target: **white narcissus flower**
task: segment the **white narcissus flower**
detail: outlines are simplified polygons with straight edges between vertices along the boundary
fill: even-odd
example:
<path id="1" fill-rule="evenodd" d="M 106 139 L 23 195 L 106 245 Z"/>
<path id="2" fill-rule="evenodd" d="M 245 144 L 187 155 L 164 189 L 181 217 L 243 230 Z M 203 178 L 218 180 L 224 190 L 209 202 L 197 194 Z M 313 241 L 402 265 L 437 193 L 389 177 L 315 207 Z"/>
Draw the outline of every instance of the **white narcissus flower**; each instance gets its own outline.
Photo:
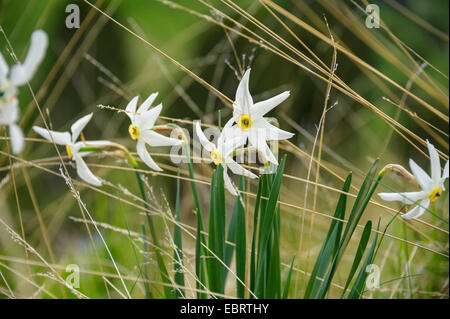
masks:
<path id="1" fill-rule="evenodd" d="M 0 52 L 0 126 L 4 125 L 9 127 L 9 133 L 11 140 L 12 153 L 16 154 L 20 153 L 24 147 L 24 137 L 21 128 L 16 124 L 19 118 L 19 108 L 17 96 L 18 90 L 17 88 L 29 82 L 43 58 L 48 44 L 48 38 L 46 33 L 41 30 L 37 30 L 32 33 L 30 47 L 24 63 L 19 63 L 9 68 L 2 54 Z"/>
<path id="2" fill-rule="evenodd" d="M 76 142 L 82 131 L 91 119 L 93 114 L 91 113 L 76 121 L 71 127 L 71 132 L 59 132 L 48 130 L 44 128 L 36 126 L 32 126 L 34 131 L 46 139 L 56 144 L 65 146 L 69 159 L 75 161 L 77 173 L 79 177 L 88 183 L 97 186 L 101 186 L 102 184 L 101 180 L 92 173 L 82 157 L 92 152 L 88 149 L 107 146 L 112 142 L 106 141 L 84 141 Z"/>
<path id="3" fill-rule="evenodd" d="M 402 216 L 404 219 L 412 219 L 420 217 L 428 208 L 430 204 L 440 197 L 442 193 L 445 189 L 444 185 L 445 181 L 449 176 L 449 161 L 446 162 L 442 175 L 439 155 L 434 146 L 427 141 L 428 150 L 429 150 L 431 170 L 431 177 L 411 159 L 409 162 L 411 170 L 417 182 L 421 189 L 421 191 L 414 192 L 392 193 L 381 193 L 377 194 L 385 201 L 398 201 L 408 205 L 416 205 L 411 210 Z"/>
<path id="4" fill-rule="evenodd" d="M 249 145 L 255 148 L 264 156 L 265 160 L 273 163 L 278 164 L 277 160 L 267 144 L 267 141 L 290 139 L 294 134 L 280 129 L 268 122 L 263 116 L 289 97 L 290 92 L 286 91 L 274 97 L 260 102 L 254 103 L 249 90 L 249 83 L 250 69 L 248 69 L 240 82 L 236 94 L 236 98 L 233 107 L 233 117 L 228 121 L 236 124 L 232 126 L 226 134 L 228 136 L 233 136 L 242 135 L 248 138 Z"/>
<path id="5" fill-rule="evenodd" d="M 149 110 L 158 93 L 153 93 L 142 103 L 136 111 L 138 99 L 138 96 L 134 97 L 129 103 L 126 108 L 126 113 L 129 117 L 131 121 L 129 128 L 129 132 L 130 136 L 133 140 L 137 140 L 137 153 L 144 163 L 151 168 L 157 171 L 163 171 L 154 161 L 147 150 L 146 145 L 147 144 L 154 147 L 163 146 L 175 146 L 180 145 L 184 142 L 178 139 L 170 138 L 158 133 L 153 130 L 154 125 L 162 109 L 162 103 Z"/>
<path id="6" fill-rule="evenodd" d="M 252 178 L 257 178 L 257 176 L 234 161 L 232 157 L 232 154 L 235 149 L 241 147 L 246 143 L 245 139 L 242 135 L 227 139 L 224 133 L 228 127 L 225 127 L 218 139 L 217 146 L 215 145 L 207 139 L 202 130 L 200 124 L 200 120 L 195 123 L 195 131 L 202 145 L 210 154 L 211 159 L 215 165 L 223 165 L 224 181 L 225 186 L 232 195 L 237 196 L 238 194 L 230 179 L 227 172 L 229 168 L 234 174 L 246 176 Z M 231 126 L 231 121 L 230 124 L 226 124 Z"/>

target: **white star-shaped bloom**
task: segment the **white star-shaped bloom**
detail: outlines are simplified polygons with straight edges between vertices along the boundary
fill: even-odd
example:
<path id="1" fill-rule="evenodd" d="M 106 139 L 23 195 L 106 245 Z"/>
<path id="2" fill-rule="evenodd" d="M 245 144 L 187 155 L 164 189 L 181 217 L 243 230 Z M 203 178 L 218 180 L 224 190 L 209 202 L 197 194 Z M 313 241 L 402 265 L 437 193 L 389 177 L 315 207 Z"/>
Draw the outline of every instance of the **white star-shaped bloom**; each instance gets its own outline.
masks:
<path id="1" fill-rule="evenodd" d="M 266 100 L 254 103 L 249 90 L 249 85 L 250 69 L 248 69 L 240 82 L 236 93 L 236 97 L 233 106 L 233 117 L 228 121 L 236 124 L 230 127 L 226 135 L 231 136 L 243 135 L 246 139 L 248 138 L 249 145 L 254 147 L 264 156 L 265 160 L 273 163 L 278 164 L 277 160 L 267 144 L 267 141 L 290 139 L 294 134 L 280 129 L 268 122 L 263 116 L 289 97 L 290 92 L 286 91 L 276 96 Z"/>
<path id="2" fill-rule="evenodd" d="M 172 146 L 181 145 L 182 141 L 178 139 L 170 138 L 158 133 L 153 130 L 154 125 L 162 109 L 162 103 L 149 110 L 158 93 L 153 93 L 142 103 L 136 111 L 138 99 L 138 96 L 134 97 L 129 103 L 126 108 L 126 113 L 129 117 L 131 121 L 129 128 L 129 132 L 130 136 L 133 140 L 137 140 L 137 153 L 144 163 L 151 168 L 157 171 L 163 171 L 154 161 L 147 150 L 146 145 L 147 144 L 154 147 L 163 146 Z"/>
<path id="3" fill-rule="evenodd" d="M 9 68 L 2 54 L 0 52 L 0 126 L 4 125 L 9 127 L 9 133 L 11 140 L 12 153 L 16 154 L 20 153 L 24 147 L 24 137 L 21 129 L 17 124 L 19 117 L 19 108 L 17 96 L 19 87 L 29 82 L 43 58 L 48 44 L 48 38 L 46 33 L 41 30 L 37 30 L 32 33 L 30 47 L 24 63 L 19 63 Z"/>
<path id="4" fill-rule="evenodd" d="M 208 140 L 201 129 L 200 121 L 195 122 L 195 131 L 202 145 L 210 154 L 211 159 L 215 165 L 223 165 L 224 183 L 226 188 L 232 195 L 237 196 L 238 194 L 230 179 L 227 172 L 229 168 L 234 174 L 246 176 L 252 178 L 257 178 L 257 176 L 248 170 L 244 168 L 235 161 L 232 158 L 234 150 L 241 147 L 245 144 L 245 137 L 241 135 L 230 138 L 226 138 L 224 134 L 229 127 L 225 126 L 217 141 L 217 146 Z M 229 126 L 233 123 L 230 122 L 226 124 Z"/>
<path id="5" fill-rule="evenodd" d="M 69 159 L 75 161 L 78 176 L 86 182 L 96 186 L 101 186 L 102 184 L 101 180 L 92 173 L 82 157 L 91 153 L 91 151 L 82 150 L 82 148 L 88 149 L 90 148 L 95 148 L 104 146 L 108 146 L 111 142 L 107 141 L 82 141 L 76 142 L 82 131 L 91 119 L 93 114 L 91 113 L 77 120 L 71 127 L 71 132 L 60 132 L 48 130 L 44 128 L 36 126 L 32 126 L 34 131 L 46 139 L 57 144 L 66 146 L 66 149 Z"/>
<path id="6" fill-rule="evenodd" d="M 411 210 L 402 216 L 404 219 L 412 219 L 420 217 L 428 208 L 431 203 L 441 196 L 443 190 L 445 190 L 444 184 L 446 179 L 449 177 L 449 161 L 446 162 L 442 175 L 441 174 L 441 167 L 438 153 L 433 145 L 427 141 L 428 150 L 429 150 L 431 170 L 431 177 L 411 159 L 409 162 L 411 170 L 421 190 L 416 192 L 390 193 L 381 193 L 377 194 L 385 201 L 398 201 L 408 205 L 415 205 Z"/>

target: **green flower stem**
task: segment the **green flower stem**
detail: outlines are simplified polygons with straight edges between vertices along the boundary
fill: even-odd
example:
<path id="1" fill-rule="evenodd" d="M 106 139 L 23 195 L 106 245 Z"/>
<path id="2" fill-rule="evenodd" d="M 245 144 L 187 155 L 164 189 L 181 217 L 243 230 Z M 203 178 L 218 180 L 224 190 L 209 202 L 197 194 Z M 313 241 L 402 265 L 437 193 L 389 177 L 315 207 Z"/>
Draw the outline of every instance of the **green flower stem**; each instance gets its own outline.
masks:
<path id="1" fill-rule="evenodd" d="M 171 283 L 169 275 L 163 259 L 159 250 L 160 248 L 158 239 L 152 219 L 149 213 L 147 211 L 146 216 L 148 225 L 153 242 L 156 247 L 155 251 L 157 260 L 158 266 L 161 272 L 161 276 L 164 283 L 170 284 Z M 147 201 L 145 190 L 142 180 L 140 172 L 138 171 L 139 167 L 137 162 L 134 167 L 136 169 L 135 173 L 142 199 L 143 199 L 145 208 L 150 211 L 150 207 Z M 164 286 L 165 296 L 170 299 L 174 292 L 168 286 Z"/>
<path id="2" fill-rule="evenodd" d="M 114 142 L 108 142 L 103 146 L 94 148 L 97 151 L 104 148 L 114 148 L 119 150 L 123 152 L 124 156 L 132 167 L 136 169 L 135 173 L 142 199 L 143 199 L 145 208 L 149 211 L 150 207 L 147 201 L 145 190 L 139 170 L 139 166 L 136 160 L 128 149 L 122 145 Z M 150 231 L 151 237 L 153 242 L 156 247 L 155 251 L 157 260 L 158 266 L 161 272 L 161 276 L 164 283 L 169 284 L 171 283 L 169 275 L 163 259 L 159 250 L 160 248 L 158 239 L 152 219 L 148 211 L 146 214 L 148 226 Z M 173 293 L 169 286 L 164 286 L 165 296 L 170 299 Z M 93 147 L 85 147 L 86 151 L 92 151 Z M 79 149 L 84 151 L 84 148 Z"/>
<path id="3" fill-rule="evenodd" d="M 101 148 L 97 147 L 83 147 L 79 149 L 79 152 L 97 152 L 101 151 Z"/>
<path id="4" fill-rule="evenodd" d="M 185 135 L 182 129 L 178 125 L 173 123 L 170 123 L 165 126 L 166 128 L 175 129 L 183 141 L 184 151 L 185 151 L 189 174 L 191 181 L 191 186 L 194 198 L 196 208 L 197 220 L 197 229 L 198 235 L 196 239 L 196 268 L 196 275 L 198 279 L 196 282 L 196 288 L 200 290 L 204 289 L 206 281 L 206 277 L 205 270 L 206 269 L 205 258 L 201 258 L 201 256 L 205 256 L 205 238 L 202 233 L 204 228 L 203 225 L 202 215 L 199 197 L 195 181 L 195 176 L 192 161 L 190 155 L 190 146 L 188 138 Z M 198 299 L 202 299 L 206 298 L 206 294 L 199 292 L 198 291 L 197 296 Z"/>
<path id="5" fill-rule="evenodd" d="M 106 148 L 114 148 L 123 152 L 125 157 L 129 163 L 133 168 L 138 168 L 138 163 L 128 149 L 122 145 L 114 142 L 108 142 L 103 145 L 99 146 L 93 146 L 81 147 L 78 152 L 98 152 Z"/>

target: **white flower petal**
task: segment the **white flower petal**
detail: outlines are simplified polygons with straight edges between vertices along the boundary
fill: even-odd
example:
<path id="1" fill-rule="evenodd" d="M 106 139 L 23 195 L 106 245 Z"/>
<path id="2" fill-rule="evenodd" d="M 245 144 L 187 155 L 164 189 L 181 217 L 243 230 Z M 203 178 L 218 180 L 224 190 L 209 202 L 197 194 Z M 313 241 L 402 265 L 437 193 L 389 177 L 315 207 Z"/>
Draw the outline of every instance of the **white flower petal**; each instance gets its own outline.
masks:
<path id="1" fill-rule="evenodd" d="M 92 173 L 85 162 L 79 154 L 75 154 L 74 153 L 73 158 L 75 160 L 77 173 L 80 178 L 86 182 L 95 186 L 101 186 L 102 184 L 101 180 Z"/>
<path id="2" fill-rule="evenodd" d="M 155 147 L 164 146 L 174 146 L 181 145 L 183 140 L 167 137 L 152 130 L 149 130 L 141 132 L 141 136 L 140 139 L 142 139 L 148 144 L 151 146 Z"/>
<path id="3" fill-rule="evenodd" d="M 231 118 L 225 125 L 223 128 L 221 133 L 218 139 L 218 145 L 223 144 L 225 140 L 227 140 L 238 137 L 239 136 L 245 136 L 245 139 L 248 135 L 248 131 L 244 131 L 240 129 L 237 125 L 237 124 L 233 125 L 235 122 L 235 118 Z"/>
<path id="4" fill-rule="evenodd" d="M 18 64 L 14 65 L 11 69 L 10 78 L 12 85 L 16 86 L 20 86 L 25 84 L 30 81 L 39 65 L 44 57 L 48 44 L 48 37 L 46 33 L 42 30 L 37 30 L 32 33 L 31 37 L 31 41 L 27 56 L 23 64 Z"/>
<path id="5" fill-rule="evenodd" d="M 428 208 L 430 203 L 431 202 L 427 199 L 419 203 L 421 204 L 414 207 L 414 208 L 402 216 L 403 219 L 409 220 L 414 219 L 420 217 Z"/>
<path id="6" fill-rule="evenodd" d="M 427 193 L 422 191 L 418 191 L 420 192 L 414 192 L 392 193 L 379 193 L 378 196 L 382 199 L 386 201 L 398 201 L 404 203 L 402 204 L 407 204 L 411 205 L 420 200 L 427 198 Z"/>
<path id="7" fill-rule="evenodd" d="M 135 122 L 139 129 L 142 130 L 154 128 L 153 127 L 162 109 L 162 104 L 160 104 L 147 111 L 137 114 L 135 118 Z"/>
<path id="8" fill-rule="evenodd" d="M 219 145 L 224 144 L 225 141 L 231 138 L 237 137 L 235 136 L 237 135 L 242 135 L 241 133 L 237 134 L 235 134 L 235 132 L 233 128 L 233 125 L 235 121 L 234 117 L 231 117 L 226 123 L 221 132 L 217 141 L 217 145 L 219 148 Z"/>
<path id="9" fill-rule="evenodd" d="M 151 94 L 140 106 L 137 111 L 138 113 L 142 113 L 148 111 L 149 108 L 152 104 L 158 95 L 158 92 Z"/>
<path id="10" fill-rule="evenodd" d="M 237 118 L 238 119 L 240 115 L 244 113 L 240 106 L 235 103 L 233 103 L 233 112 L 231 121 L 232 119 L 235 122 L 237 122 Z"/>
<path id="11" fill-rule="evenodd" d="M 410 158 L 409 162 L 411 170 L 415 177 L 422 190 L 426 191 L 430 191 L 433 187 L 433 185 L 432 180 L 428 174 L 411 159 Z"/>
<path id="12" fill-rule="evenodd" d="M 12 99 L 14 100 L 10 102 L 2 105 L 0 105 L 0 125 L 10 125 L 16 123 L 19 117 L 19 113 L 18 100 L 16 99 Z"/>
<path id="13" fill-rule="evenodd" d="M 236 92 L 235 104 L 236 104 L 241 112 L 245 114 L 250 114 L 251 108 L 253 105 L 253 100 L 249 90 L 249 83 L 250 69 L 248 69 L 245 73 L 240 82 Z"/>
<path id="14" fill-rule="evenodd" d="M 231 181 L 230 177 L 228 175 L 226 170 L 225 169 L 223 170 L 224 184 L 225 188 L 234 196 L 237 196 L 238 194 L 236 190 Z"/>
<path id="15" fill-rule="evenodd" d="M 154 161 L 151 157 L 146 148 L 146 146 L 144 140 L 140 139 L 139 139 L 137 143 L 137 152 L 142 161 L 149 167 L 154 170 L 158 171 L 162 171 L 162 170 Z"/>
<path id="16" fill-rule="evenodd" d="M 443 187 L 443 185 L 445 182 L 445 180 L 449 178 L 449 161 L 447 161 L 444 167 L 443 173 L 442 176 L 440 180 L 440 186 Z"/>
<path id="17" fill-rule="evenodd" d="M 201 144 L 207 151 L 211 152 L 216 149 L 215 145 L 207 139 L 203 132 L 201 128 L 200 121 L 195 121 L 194 126 L 196 135 L 197 135 Z"/>
<path id="18" fill-rule="evenodd" d="M 1 52 L 0 53 L 0 84 L 2 80 L 2 79 L 6 79 L 8 73 L 9 67 L 8 69 L 8 65 L 5 60 Z"/>
<path id="19" fill-rule="evenodd" d="M 136 114 L 137 103 L 139 98 L 138 96 L 135 96 L 128 104 L 126 107 L 125 112 L 132 122 L 133 124 Z"/>
<path id="20" fill-rule="evenodd" d="M 72 136 L 72 142 L 74 143 L 78 138 L 80 134 L 84 128 L 88 123 L 91 119 L 93 115 L 93 113 L 87 114 L 89 115 L 84 116 L 72 124 L 71 128 Z"/>
<path id="21" fill-rule="evenodd" d="M 248 135 L 248 139 L 250 146 L 252 146 L 256 148 L 262 155 L 263 156 L 265 161 L 268 161 L 278 166 L 278 162 L 267 143 L 263 134 L 259 134 L 256 130 L 252 132 L 252 133 Z"/>
<path id="22" fill-rule="evenodd" d="M 271 124 L 265 119 L 261 118 L 254 123 L 255 128 L 259 128 L 262 130 L 258 130 L 258 134 L 262 134 L 264 136 L 265 140 L 271 141 L 276 140 L 285 140 L 290 138 L 294 136 L 295 134 L 282 130 Z"/>
<path id="23" fill-rule="evenodd" d="M 255 103 L 251 109 L 252 116 L 259 117 L 259 116 L 263 116 L 274 108 L 280 104 L 290 96 L 290 91 L 286 91 L 274 97 L 270 98 L 266 100 Z"/>
<path id="24" fill-rule="evenodd" d="M 9 132 L 11 140 L 11 144 L 12 152 L 13 154 L 17 154 L 21 153 L 25 145 L 25 142 L 23 133 L 20 127 L 16 124 L 11 124 L 9 127 Z"/>
<path id="25" fill-rule="evenodd" d="M 226 161 L 226 166 L 235 174 L 249 177 L 253 179 L 259 177 L 250 171 L 246 169 L 240 165 L 230 158 L 227 158 Z"/>
<path id="26" fill-rule="evenodd" d="M 435 185 L 438 185 L 439 182 L 441 177 L 441 169 L 439 155 L 434 146 L 435 145 L 430 144 L 427 139 L 427 144 L 429 152 L 430 158 L 431 172 L 431 176 L 432 180 Z"/>
<path id="27" fill-rule="evenodd" d="M 220 145 L 219 143 L 217 148 L 224 157 L 230 157 L 232 152 L 235 150 L 244 146 L 247 140 L 247 136 L 243 135 L 239 135 L 241 136 L 236 136 L 232 138 L 226 139 L 225 142 L 220 141 L 221 143 Z"/>
<path id="28" fill-rule="evenodd" d="M 48 130 L 37 126 L 33 126 L 33 130 L 38 134 L 50 141 L 54 142 L 59 145 L 64 145 L 71 144 L 71 136 L 69 132 L 57 132 Z"/>

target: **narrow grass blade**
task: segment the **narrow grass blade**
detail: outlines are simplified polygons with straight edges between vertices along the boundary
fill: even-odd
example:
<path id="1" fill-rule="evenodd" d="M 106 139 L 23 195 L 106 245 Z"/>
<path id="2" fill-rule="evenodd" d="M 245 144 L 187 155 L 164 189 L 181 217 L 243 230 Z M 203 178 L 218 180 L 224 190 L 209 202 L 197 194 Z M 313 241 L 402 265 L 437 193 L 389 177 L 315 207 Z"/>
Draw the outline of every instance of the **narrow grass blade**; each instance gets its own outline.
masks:
<path id="1" fill-rule="evenodd" d="M 287 299 L 289 291 L 291 279 L 292 271 L 294 263 L 295 258 L 294 256 L 291 262 L 287 276 L 284 287 L 282 297 L 280 298 L 284 299 Z"/>
<path id="2" fill-rule="evenodd" d="M 353 299 L 360 298 L 364 289 L 366 281 L 368 275 L 367 270 L 367 266 L 373 263 L 375 257 L 377 241 L 378 237 L 378 232 L 376 232 L 375 237 L 373 241 L 369 252 L 368 253 L 365 261 L 361 268 L 359 273 L 348 296 L 349 299 Z M 379 229 L 379 221 L 378 223 L 377 230 Z"/>
<path id="3" fill-rule="evenodd" d="M 336 255 L 340 239 L 342 233 L 343 223 L 335 219 L 333 219 L 324 242 L 316 260 L 314 267 L 307 285 L 304 298 L 306 299 L 311 298 L 316 294 L 318 289 L 322 283 L 322 281 L 318 279 L 323 277 L 331 262 Z M 347 196 L 346 194 L 350 188 L 352 177 L 351 172 L 347 177 L 342 188 L 343 192 L 340 196 L 334 215 L 335 218 L 340 219 L 344 219 L 345 215 Z"/>
<path id="4" fill-rule="evenodd" d="M 280 298 L 281 294 L 281 273 L 280 262 L 281 264 L 280 255 L 280 231 L 279 224 L 280 220 L 279 215 L 279 204 L 276 210 L 277 210 L 272 229 L 271 239 L 269 242 L 268 263 L 267 287 L 266 291 L 265 298 Z"/>
<path id="5" fill-rule="evenodd" d="M 216 259 L 217 268 L 219 270 L 217 274 L 218 278 L 217 284 L 219 293 L 224 293 L 224 284 L 223 280 L 224 274 L 229 270 L 221 263 L 224 261 L 225 251 L 226 218 L 225 188 L 224 185 L 224 170 L 222 165 L 217 165 L 217 181 L 215 194 L 216 198 L 215 216 L 216 220 L 215 226 L 216 226 L 215 232 L 216 242 L 216 254 L 219 259 L 220 260 Z"/>
<path id="6" fill-rule="evenodd" d="M 238 206 L 238 201 L 236 200 L 233 210 L 228 229 L 227 236 L 227 241 L 225 245 L 225 255 L 224 260 L 225 264 L 229 267 L 231 263 L 233 256 L 235 247 L 236 227 L 237 212 Z M 225 283 L 227 278 L 228 272 L 226 272 L 223 277 L 224 285 Z"/>
<path id="7" fill-rule="evenodd" d="M 267 273 L 267 269 L 265 266 L 268 256 L 268 250 L 267 248 L 271 234 L 271 229 L 272 229 L 277 210 L 278 200 L 280 194 L 282 177 L 283 175 L 286 158 L 286 156 L 284 156 L 279 166 L 271 187 L 270 194 L 265 207 L 264 214 L 261 219 L 260 236 L 260 242 L 258 242 L 258 251 L 255 289 L 259 295 L 261 292 L 261 287 L 265 288 L 264 281 L 267 277 L 263 275 Z"/>
<path id="8" fill-rule="evenodd" d="M 252 243 L 250 257 L 250 290 L 253 291 L 255 290 L 256 268 L 256 254 L 258 233 L 259 211 L 261 200 L 262 189 L 263 181 L 263 175 L 259 179 L 257 193 L 254 206 L 254 213 L 253 228 Z"/>
<path id="9" fill-rule="evenodd" d="M 173 290 L 174 289 L 170 288 L 171 282 L 166 266 L 159 250 L 160 248 L 159 243 L 154 226 L 151 216 L 147 212 L 146 216 L 148 225 L 153 242 L 156 247 L 155 251 L 158 267 L 160 271 L 162 281 L 166 284 L 164 288 L 165 295 L 167 299 L 174 297 Z M 139 171 L 136 171 L 136 176 L 141 194 L 146 209 L 150 209 L 147 201 L 144 187 Z"/>
<path id="10" fill-rule="evenodd" d="M 179 225 L 180 219 L 180 178 L 177 179 L 176 193 L 175 214 L 174 218 L 176 222 L 174 225 L 174 242 L 175 246 L 174 257 L 175 262 L 174 265 L 174 273 L 175 271 L 174 279 L 176 284 L 180 287 L 184 287 L 185 282 L 184 278 L 183 267 L 183 256 L 182 243 L 181 230 Z M 178 299 L 184 297 L 184 291 L 180 288 L 175 290 L 175 294 Z M 180 176 L 180 172 L 178 170 L 178 177 Z"/>
<path id="11" fill-rule="evenodd" d="M 348 277 L 342 293 L 341 298 L 344 296 L 351 281 L 361 261 L 368 243 L 370 236 L 372 228 L 372 222 L 369 220 L 366 224 L 362 234 L 354 260 Z"/>
<path id="12" fill-rule="evenodd" d="M 207 267 L 205 259 L 207 257 L 205 253 L 206 241 L 203 234 L 204 228 L 203 217 L 200 202 L 196 185 L 195 180 L 195 176 L 190 154 L 189 144 L 185 143 L 185 151 L 189 174 L 191 181 L 191 185 L 194 201 L 196 207 L 197 225 L 196 247 L 195 254 L 195 267 L 197 279 L 196 284 L 196 288 L 203 291 L 206 286 L 206 271 Z M 201 292 L 197 292 L 197 298 L 202 299 L 206 298 L 206 294 Z"/>
<path id="13" fill-rule="evenodd" d="M 316 297 L 320 299 L 325 298 L 338 265 L 357 226 L 360 219 L 378 184 L 382 177 L 380 174 L 375 178 L 376 165 L 378 161 L 377 159 L 373 164 L 362 185 L 356 199 L 350 215 L 336 255 L 333 259 L 331 266 Z"/>
<path id="14" fill-rule="evenodd" d="M 236 229 L 234 232 L 236 235 L 235 239 L 236 247 L 236 275 L 241 281 L 237 280 L 237 298 L 245 298 L 245 286 L 240 282 L 245 282 L 246 256 L 247 249 L 246 248 L 246 219 L 244 206 L 242 204 L 245 200 L 245 196 L 239 195 L 236 200 L 236 204 L 237 208 L 236 213 Z M 243 191 L 245 190 L 245 178 L 241 176 L 239 180 L 239 189 Z"/>
<path id="15" fill-rule="evenodd" d="M 195 269 L 197 278 L 196 285 L 197 290 L 205 290 L 206 284 L 206 276 L 205 272 L 206 268 L 205 264 L 206 262 L 205 258 L 206 256 L 205 252 L 206 242 L 203 232 L 204 230 L 204 226 L 202 215 L 196 210 L 197 220 L 197 232 L 195 250 Z M 206 294 L 201 292 L 197 292 L 197 299 L 206 299 Z"/>
<path id="16" fill-rule="evenodd" d="M 215 194 L 216 184 L 216 170 L 214 170 L 212 176 L 211 182 L 210 201 L 209 215 L 208 226 L 208 249 L 209 249 L 206 253 L 207 262 L 207 266 L 208 286 L 211 291 L 217 292 L 217 275 L 216 258 L 211 252 L 216 253 L 216 242 L 215 231 L 216 227 L 215 224 L 216 220 L 215 215 L 215 202 L 216 198 Z"/>

